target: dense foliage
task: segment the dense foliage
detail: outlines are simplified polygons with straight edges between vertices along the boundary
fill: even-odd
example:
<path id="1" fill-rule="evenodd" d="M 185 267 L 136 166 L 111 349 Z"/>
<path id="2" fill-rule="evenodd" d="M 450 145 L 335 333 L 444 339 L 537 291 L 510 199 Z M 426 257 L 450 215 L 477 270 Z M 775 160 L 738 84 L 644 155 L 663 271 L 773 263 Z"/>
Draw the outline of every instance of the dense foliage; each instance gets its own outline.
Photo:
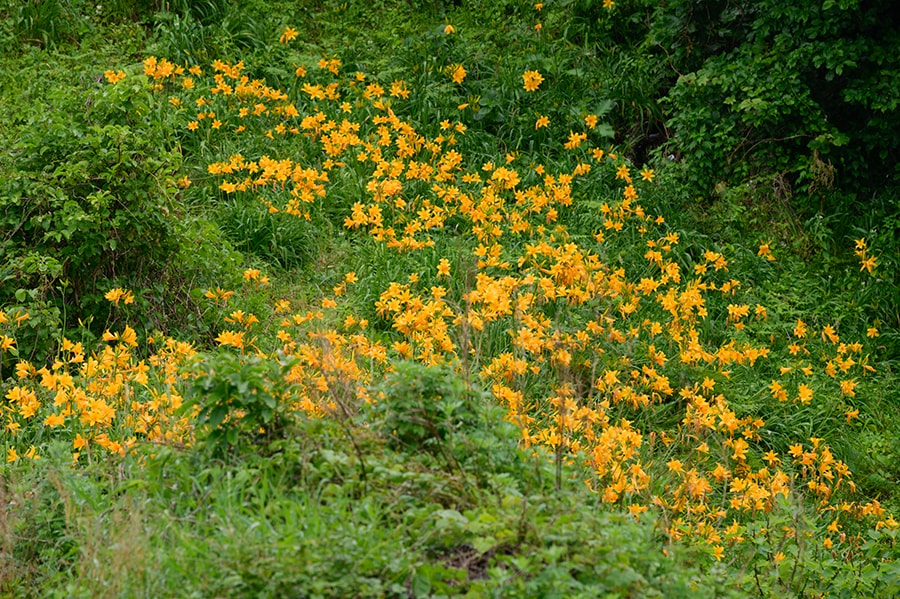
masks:
<path id="1" fill-rule="evenodd" d="M 666 151 L 682 154 L 690 163 L 690 176 L 706 185 L 754 176 L 786 176 L 800 196 L 817 195 L 833 210 L 842 194 L 832 193 L 832 184 L 865 204 L 870 194 L 898 182 L 896 129 L 900 120 L 898 109 L 898 21 L 894 4 L 887 1 L 864 2 L 860 0 L 784 2 L 726 0 L 701 3 L 677 0 L 670 2 L 625 2 L 615 20 L 608 20 L 598 2 L 576 3 L 588 33 L 605 34 L 613 52 L 627 51 L 665 66 L 648 72 L 656 74 L 657 96 L 644 99 L 644 109 L 658 116 L 648 130 L 664 127 L 672 135 Z M 663 109 L 651 110 L 652 101 L 664 95 Z"/>

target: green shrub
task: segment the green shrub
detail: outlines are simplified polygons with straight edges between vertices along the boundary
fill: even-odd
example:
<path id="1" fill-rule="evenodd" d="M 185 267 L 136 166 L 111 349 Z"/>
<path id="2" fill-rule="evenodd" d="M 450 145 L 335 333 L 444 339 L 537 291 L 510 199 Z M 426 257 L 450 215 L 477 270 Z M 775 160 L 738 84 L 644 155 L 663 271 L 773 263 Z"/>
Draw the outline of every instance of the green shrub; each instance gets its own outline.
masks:
<path id="1" fill-rule="evenodd" d="M 378 428 L 389 440 L 390 445 L 414 453 L 424 450 L 429 452 L 438 453 L 445 451 L 453 435 L 467 425 L 477 423 L 478 416 L 474 393 L 466 387 L 464 381 L 447 366 L 430 367 L 414 362 L 400 362 L 376 389 L 378 408 L 382 413 Z"/>
<path id="2" fill-rule="evenodd" d="M 247 447 L 261 447 L 284 436 L 292 414 L 289 398 L 289 384 L 286 377 L 293 363 L 287 361 L 276 361 L 255 356 L 243 356 L 222 350 L 205 358 L 198 366 L 197 377 L 189 390 L 189 399 L 182 408 L 186 411 L 196 409 L 200 443 L 212 454 L 221 455 Z"/>
<path id="3" fill-rule="evenodd" d="M 656 10 L 650 34 L 671 44 L 666 50 L 684 53 L 691 47 L 703 65 L 685 69 L 692 61 L 687 55 L 676 69 L 683 74 L 671 90 L 671 125 L 676 132 L 672 147 L 686 156 L 699 182 L 708 186 L 718 180 L 759 175 L 787 174 L 795 192 L 816 197 L 834 182 L 859 193 L 858 197 L 898 179 L 896 127 L 900 102 L 896 48 L 900 38 L 894 20 L 892 3 L 851 0 L 820 2 L 810 0 L 788 5 L 776 2 L 715 2 L 702 18 L 689 11 L 690 2 L 674 2 Z M 709 39 L 710 30 L 717 32 L 718 39 Z"/>
<path id="4" fill-rule="evenodd" d="M 119 286 L 139 288 L 159 278 L 180 246 L 176 232 L 174 176 L 182 163 L 180 155 L 164 124 L 149 116 L 155 107 L 145 83 L 135 76 L 114 86 L 96 82 L 87 90 L 76 94 L 70 87 L 48 92 L 46 107 L 19 106 L 21 119 L 27 121 L 9 147 L 10 159 L 0 180 L 0 228 L 5 232 L 0 243 L 0 305 L 44 315 L 43 330 L 37 331 L 34 354 L 46 353 L 51 337 L 75 323 L 94 320 L 98 327 L 107 321 L 109 308 L 103 296 L 114 280 Z"/>

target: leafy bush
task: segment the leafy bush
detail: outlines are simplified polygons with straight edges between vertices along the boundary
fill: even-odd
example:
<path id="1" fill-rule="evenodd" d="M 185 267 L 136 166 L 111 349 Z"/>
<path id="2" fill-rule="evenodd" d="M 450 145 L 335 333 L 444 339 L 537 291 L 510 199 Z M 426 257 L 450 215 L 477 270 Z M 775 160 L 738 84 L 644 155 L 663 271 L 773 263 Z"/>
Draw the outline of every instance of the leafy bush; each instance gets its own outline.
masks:
<path id="1" fill-rule="evenodd" d="M 606 57 L 602 60 L 631 75 L 623 77 L 611 70 L 610 95 L 625 118 L 616 122 L 618 131 L 630 131 L 625 146 L 636 145 L 634 156 L 643 159 L 645 149 L 666 140 L 665 154 L 685 159 L 687 182 L 708 194 L 721 181 L 737 184 L 750 177 L 777 183 L 786 197 L 795 196 L 795 206 L 808 213 L 821 210 L 828 214 L 850 208 L 855 215 L 866 212 L 868 199 L 878 190 L 896 187 L 899 180 L 896 131 L 900 117 L 900 64 L 895 50 L 900 40 L 895 6 L 889 0 L 805 0 L 788 4 L 767 0 L 718 0 L 702 3 L 680 0 L 661 3 L 647 0 L 609 5 L 599 0 L 577 0 L 558 10 L 572 21 L 563 33 L 577 44 L 593 46 Z"/>
<path id="2" fill-rule="evenodd" d="M 100 327 L 109 320 L 109 306 L 102 295 L 114 286 L 142 289 L 164 278 L 181 244 L 175 197 L 179 193 L 174 176 L 182 164 L 176 141 L 155 114 L 156 104 L 142 77 L 130 77 L 116 86 L 94 81 L 87 90 L 75 94 L 71 88 L 47 89 L 46 106 L 20 106 L 21 133 L 10 142 L 9 160 L 0 179 L 0 227 L 5 232 L 0 240 L 0 304 L 32 314 L 33 342 L 30 354 L 39 358 L 51 350 L 51 339 L 79 322 Z"/>
<path id="3" fill-rule="evenodd" d="M 447 366 L 431 367 L 416 362 L 400 362 L 375 390 L 379 400 L 377 409 L 383 413 L 379 428 L 393 446 L 415 454 L 422 450 L 439 454 L 449 447 L 453 435 L 469 426 L 477 424 L 478 418 L 475 394 L 465 386 L 464 381 Z"/>
<path id="4" fill-rule="evenodd" d="M 684 57 L 672 66 L 682 74 L 670 94 L 670 124 L 676 132 L 672 147 L 686 156 L 698 182 L 708 186 L 718 180 L 757 175 L 787 174 L 794 190 L 816 198 L 834 182 L 865 197 L 866 192 L 898 181 L 896 126 L 900 117 L 900 84 L 896 48 L 900 42 L 893 3 L 854 0 L 819 2 L 811 0 L 788 5 L 776 2 L 715 2 L 704 15 L 690 9 L 692 2 L 670 2 L 655 9 L 650 34 L 667 51 Z M 695 70 L 690 65 L 699 59 L 703 61 Z"/>
<path id="5" fill-rule="evenodd" d="M 198 376 L 189 390 L 190 399 L 183 406 L 184 411 L 195 410 L 201 443 L 214 455 L 221 455 L 247 447 L 257 448 L 282 437 L 291 418 L 291 405 L 288 399 L 288 387 L 286 377 L 292 366 L 290 361 L 276 361 L 254 356 L 240 356 L 224 350 L 209 356 L 198 365 Z"/>

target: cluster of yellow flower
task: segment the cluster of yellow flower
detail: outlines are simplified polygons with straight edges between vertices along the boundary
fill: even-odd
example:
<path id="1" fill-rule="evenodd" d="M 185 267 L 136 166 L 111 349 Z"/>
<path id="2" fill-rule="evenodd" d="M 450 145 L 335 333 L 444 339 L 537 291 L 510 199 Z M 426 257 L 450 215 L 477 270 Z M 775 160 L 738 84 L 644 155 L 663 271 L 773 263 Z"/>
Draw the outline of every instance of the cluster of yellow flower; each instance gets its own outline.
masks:
<path id="1" fill-rule="evenodd" d="M 520 427 L 523 445 L 583 465 L 583 480 L 605 500 L 638 517 L 652 508 L 672 538 L 691 537 L 709 544 L 718 560 L 725 545 L 744 541 L 743 518 L 778 509 L 779 499 L 809 494 L 836 517 L 876 517 L 882 526 L 897 527 L 876 502 L 851 503 L 834 491 L 853 488 L 851 473 L 820 438 L 799 439 L 785 456 L 759 443 L 766 424 L 757 414 L 737 414 L 727 395 L 739 392 L 732 380 L 770 360 L 775 351 L 790 355 L 768 389 L 776 400 L 806 406 L 821 401 L 843 407 L 848 426 L 860 412 L 840 402 L 853 397 L 858 378 L 873 372 L 864 343 L 842 341 L 831 325 L 814 332 L 802 319 L 777 338 L 766 307 L 739 295 L 743 283 L 729 274 L 727 257 L 709 249 L 694 259 L 679 250 L 680 235 L 641 207 L 639 185 L 653 185 L 654 173 L 647 168 L 636 174 L 629 163 L 590 141 L 598 117 L 585 114 L 563 142 L 567 167 L 552 168 L 514 153 L 476 164 L 462 149 L 468 125 L 447 120 L 429 134 L 399 116 L 401 104 L 417 92 L 400 79 L 385 83 L 366 73 L 343 74 L 338 58 L 323 58 L 316 66 L 296 64 L 297 85 L 285 92 L 243 75 L 244 64 L 213 63 L 210 77 L 198 66 L 181 66 L 151 57 L 144 62 L 146 75 L 196 134 L 282 136 L 303 140 L 304 155 L 247 158 L 237 153 L 206 167 L 225 194 L 253 194 L 271 210 L 309 219 L 340 175 L 363 181 L 344 224 L 392 250 L 427 257 L 453 218 L 454 236 L 470 241 L 472 254 L 440 261 L 382 289 L 374 308 L 395 333 L 388 346 L 369 333 L 368 322 L 351 314 L 335 327 L 336 312 L 357 275 L 350 273 L 314 309 L 293 313 L 290 301 L 278 299 L 273 310 L 281 319 L 275 347 L 261 347 L 255 331 L 259 318 L 235 307 L 216 341 L 243 354 L 297 358 L 289 374 L 291 405 L 309 414 L 324 415 L 350 401 L 372 401 L 366 389 L 395 357 L 438 363 L 465 364 L 508 411 L 508 419 Z M 86 358 L 82 347 L 66 342 L 58 363 L 38 370 L 24 361 L 16 368 L 20 383 L 7 394 L 7 429 L 12 433 L 37 416 L 52 430 L 66 428 L 78 455 L 93 444 L 120 454 L 139 438 L 190 443 L 191 420 L 173 415 L 193 348 L 169 339 L 144 363 L 132 354 L 138 335 L 128 328 L 105 336 L 108 345 Z M 589 213 L 596 227 L 590 236 L 572 234 L 565 223 L 578 212 Z M 620 183 L 604 202 L 580 191 L 602 177 Z M 234 291 L 215 288 L 205 295 L 220 310 L 235 301 Z M 535 70 L 521 75 L 526 91 L 538 90 L 545 78 Z M 134 301 L 128 290 L 113 289 L 106 298 L 115 304 Z M 451 65 L 443 72 L 459 84 L 467 77 L 462 65 Z M 265 285 L 269 279 L 259 271 L 248 270 L 245 285 Z M 16 448 L 35 457 L 35 451 L 9 443 L 9 459 L 18 459 Z M 0 337 L 0 352 L 15 349 L 14 337 Z M 761 261 L 773 259 L 767 243 L 758 250 Z M 279 40 L 286 45 L 297 33 L 288 27 Z M 664 406 L 670 422 L 652 423 Z M 861 239 L 861 258 L 873 264 Z M 18 317 L 0 312 L 2 324 Z M 542 115 L 534 128 L 550 124 Z"/>
<path id="2" fill-rule="evenodd" d="M 862 238 L 855 241 L 855 255 L 859 258 L 861 266 L 860 271 L 866 270 L 871 274 L 876 266 L 877 264 L 877 257 L 868 253 L 868 246 L 865 238 Z"/>
<path id="3" fill-rule="evenodd" d="M 146 360 L 140 359 L 132 352 L 138 346 L 137 333 L 126 325 L 123 330 L 115 333 L 107 330 L 103 337 L 106 344 L 87 355 L 82 344 L 63 338 L 58 356 L 52 365 L 38 368 L 25 360 L 18 360 L 15 369 L 15 383 L 5 396 L 9 403 L 4 406 L 5 428 L 7 435 L 7 462 L 14 462 L 21 458 L 39 459 L 40 455 L 32 442 L 67 438 L 72 444 L 74 462 L 86 455 L 89 460 L 94 446 L 121 456 L 140 439 L 155 442 L 184 442 L 192 426 L 189 418 L 175 413 L 183 402 L 179 390 L 182 378 L 181 366 L 195 354 L 192 346 L 169 338 Z M 27 436 L 30 449 L 19 455 L 17 442 L 19 435 Z M 111 301 L 118 301 L 119 291 L 130 297 L 128 290 L 113 290 Z M 47 429 L 43 433 L 37 425 L 38 420 Z M 156 341 L 151 337 L 146 341 L 150 347 Z"/>
<path id="4" fill-rule="evenodd" d="M 598 118 L 587 114 L 584 131 L 571 131 L 563 147 L 574 154 L 572 171 L 551 173 L 540 163 L 517 168 L 518 155 L 507 155 L 502 166 L 489 162 L 472 169 L 458 147 L 466 125 L 445 121 L 438 136 L 429 138 L 396 114 L 377 81 L 364 89 L 352 84 L 373 79 L 358 73 L 348 81 L 337 74 L 332 82 L 303 84 L 311 113 L 306 117 L 275 107 L 283 120 L 275 128 L 304 135 L 319 148 L 323 170 L 300 166 L 291 159 L 246 161 L 240 155 L 209 166 L 211 175 L 231 175 L 245 170 L 253 175 L 220 185 L 228 193 L 270 188 L 289 198 L 303 193 L 307 204 L 326 196 L 328 171 L 345 167 L 367 173 L 366 200 L 355 202 L 344 226 L 368 231 L 374 240 L 403 253 L 433 247 L 449 217 L 476 241 L 467 287 L 420 284 L 419 272 L 384 289 L 374 307 L 400 337 L 391 347 L 365 346 L 383 361 L 388 354 L 433 363 L 465 359 L 479 365 L 483 380 L 522 431 L 522 443 L 583 460 L 593 474 L 587 481 L 608 502 L 622 504 L 636 516 L 653 506 L 664 513 L 672 537 L 692 535 L 720 547 L 725 523 L 750 513 L 775 510 L 778 497 L 796 496 L 800 480 L 830 509 L 829 499 L 841 485 L 853 488 L 849 470 L 819 439 L 813 439 L 815 450 L 786 461 L 770 449 L 764 456 L 756 444 L 765 425 L 761 418 L 735 415 L 723 393 L 715 393 L 716 379 L 728 381 L 734 368 L 750 368 L 771 356 L 771 346 L 759 342 L 755 329 L 769 319 L 765 305 L 732 302 L 724 309 L 733 337 L 714 347 L 704 337 L 712 297 L 733 298 L 743 285 L 728 274 L 728 260 L 720 253 L 707 250 L 688 272 L 674 253 L 680 237 L 642 209 L 630 166 L 610 151 L 585 145 Z M 856 380 L 848 375 L 854 367 L 862 374 L 873 371 L 861 343 L 842 343 L 833 327 L 824 326 L 813 350 L 808 327 L 799 320 L 784 343 L 797 362 L 782 366 L 769 388 L 774 398 L 810 406 L 819 388 L 828 396 L 853 397 Z M 578 208 L 577 183 L 610 164 L 623 187 L 619 199 L 598 205 L 601 222 L 590 243 L 576 242 L 559 222 L 561 212 Z M 626 417 L 676 399 L 684 404 L 682 424 L 673 431 L 640 431 Z M 616 234 L 644 240 L 646 266 L 633 270 L 615 267 L 600 257 Z M 581 307 L 595 315 L 574 328 L 547 315 L 557 306 Z M 708 374 L 674 384 L 666 367 L 670 362 Z M 841 503 L 843 514 L 882 516 L 876 503 Z M 526 91 L 536 91 L 544 78 L 534 70 L 522 74 Z M 484 352 L 498 333 L 510 341 L 496 355 Z M 682 454 L 659 467 L 657 455 L 669 455 L 676 438 Z M 467 74 L 459 64 L 446 71 L 460 84 Z M 449 261 L 444 257 L 435 276 L 449 276 Z M 345 380 L 354 380 L 363 372 L 344 367 Z M 769 244 L 763 244 L 758 256 L 773 261 Z M 332 331 L 332 346 L 341 347 L 347 339 Z M 640 171 L 641 182 L 653 182 L 653 171 Z M 859 413 L 850 406 L 844 409 L 849 423 Z M 803 361 L 814 352 L 823 364 Z M 731 526 L 730 543 L 740 537 Z M 391 85 L 409 92 L 403 81 Z M 550 123 L 542 116 L 535 128 Z"/>

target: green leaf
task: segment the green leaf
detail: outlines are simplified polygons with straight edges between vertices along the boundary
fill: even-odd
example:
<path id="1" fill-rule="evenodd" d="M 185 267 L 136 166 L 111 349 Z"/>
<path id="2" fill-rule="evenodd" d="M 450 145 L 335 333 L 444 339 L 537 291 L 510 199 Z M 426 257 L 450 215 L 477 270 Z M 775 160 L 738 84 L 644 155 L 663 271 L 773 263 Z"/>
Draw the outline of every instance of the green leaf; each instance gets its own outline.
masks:
<path id="1" fill-rule="evenodd" d="M 413 577 L 411 583 L 412 596 L 417 597 L 426 597 L 430 595 L 432 587 L 431 582 L 427 576 L 417 572 Z"/>
<path id="2" fill-rule="evenodd" d="M 596 126 L 594 130 L 597 134 L 603 137 L 610 138 L 615 138 L 615 132 L 612 126 L 605 123 L 601 123 Z"/>
<path id="3" fill-rule="evenodd" d="M 477 537 L 472 540 L 472 545 L 481 555 L 499 546 L 497 539 L 492 536 L 485 536 L 483 537 Z"/>
<path id="4" fill-rule="evenodd" d="M 212 410 L 206 422 L 206 424 L 213 428 L 218 428 L 224 419 L 228 412 L 227 406 L 221 405 L 217 405 Z"/>

